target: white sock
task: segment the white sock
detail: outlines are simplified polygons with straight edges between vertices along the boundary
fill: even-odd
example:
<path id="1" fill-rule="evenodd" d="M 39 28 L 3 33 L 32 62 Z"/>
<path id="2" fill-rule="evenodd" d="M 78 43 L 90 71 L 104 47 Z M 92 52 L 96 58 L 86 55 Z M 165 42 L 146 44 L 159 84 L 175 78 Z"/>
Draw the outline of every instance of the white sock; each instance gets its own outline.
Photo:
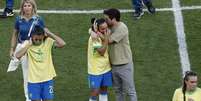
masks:
<path id="1" fill-rule="evenodd" d="M 108 101 L 108 95 L 106 94 L 99 94 L 99 101 Z"/>

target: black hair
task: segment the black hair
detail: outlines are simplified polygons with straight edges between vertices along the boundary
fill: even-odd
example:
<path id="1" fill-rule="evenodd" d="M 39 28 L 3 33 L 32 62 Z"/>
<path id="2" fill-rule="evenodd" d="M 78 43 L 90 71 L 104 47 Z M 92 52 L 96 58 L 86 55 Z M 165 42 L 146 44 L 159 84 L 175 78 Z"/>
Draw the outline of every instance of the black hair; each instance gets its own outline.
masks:
<path id="1" fill-rule="evenodd" d="M 120 11 L 119 10 L 115 8 L 113 8 L 109 9 L 104 10 L 104 12 L 102 12 L 106 15 L 108 15 L 111 20 L 114 18 L 117 20 L 115 21 L 120 21 Z"/>
<path id="2" fill-rule="evenodd" d="M 186 101 L 186 95 L 185 94 L 187 85 L 186 85 L 185 81 L 188 81 L 190 76 L 197 76 L 197 74 L 195 72 L 191 71 L 187 71 L 186 70 L 185 75 L 183 79 L 183 85 L 182 89 L 183 97 L 184 101 Z"/>
<path id="3" fill-rule="evenodd" d="M 40 26 L 35 26 L 31 35 L 45 35 L 45 33 L 44 29 Z"/>
<path id="4" fill-rule="evenodd" d="M 97 18 L 92 18 L 91 20 L 92 28 L 93 32 L 94 30 L 93 24 L 96 24 L 97 26 L 98 31 L 99 30 L 99 26 L 104 23 L 106 22 L 104 18 L 96 19 Z"/>

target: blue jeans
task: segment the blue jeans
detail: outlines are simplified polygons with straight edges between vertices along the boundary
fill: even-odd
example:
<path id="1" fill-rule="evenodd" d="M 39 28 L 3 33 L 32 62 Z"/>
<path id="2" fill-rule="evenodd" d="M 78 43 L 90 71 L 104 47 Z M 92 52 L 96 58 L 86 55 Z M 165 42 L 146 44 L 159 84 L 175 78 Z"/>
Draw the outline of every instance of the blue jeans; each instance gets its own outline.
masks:
<path id="1" fill-rule="evenodd" d="M 12 10 L 13 9 L 14 1 L 15 0 L 6 0 L 6 8 L 7 8 Z"/>
<path id="2" fill-rule="evenodd" d="M 151 0 L 132 0 L 132 3 L 135 10 L 137 12 L 141 11 L 143 6 L 142 3 L 143 1 L 144 4 L 148 4 L 146 3 L 151 2 Z"/>

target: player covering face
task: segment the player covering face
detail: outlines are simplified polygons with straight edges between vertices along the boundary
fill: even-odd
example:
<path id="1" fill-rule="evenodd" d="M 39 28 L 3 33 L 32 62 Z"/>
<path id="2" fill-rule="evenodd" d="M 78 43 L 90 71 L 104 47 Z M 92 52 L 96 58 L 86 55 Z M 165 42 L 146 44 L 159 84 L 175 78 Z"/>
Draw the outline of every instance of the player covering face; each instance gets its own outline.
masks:
<path id="1" fill-rule="evenodd" d="M 97 97 L 99 94 L 99 101 L 108 101 L 107 92 L 108 94 L 107 89 L 108 87 L 112 86 L 112 77 L 111 68 L 109 60 L 109 57 L 107 49 L 108 45 L 108 37 L 109 33 L 108 26 L 105 20 L 106 19 L 100 18 L 102 19 L 97 19 L 93 18 L 91 21 L 92 25 L 92 29 L 91 27 L 93 33 L 89 34 L 91 35 L 89 39 L 88 48 L 88 74 L 89 86 L 91 90 L 90 95 L 89 101 L 97 101 Z"/>

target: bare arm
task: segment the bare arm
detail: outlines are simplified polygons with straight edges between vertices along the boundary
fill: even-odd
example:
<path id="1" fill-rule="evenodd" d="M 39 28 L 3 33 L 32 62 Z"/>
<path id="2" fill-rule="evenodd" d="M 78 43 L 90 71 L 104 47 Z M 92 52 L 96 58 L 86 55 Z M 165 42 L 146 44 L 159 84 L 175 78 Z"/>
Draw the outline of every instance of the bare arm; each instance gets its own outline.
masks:
<path id="1" fill-rule="evenodd" d="M 31 40 L 27 40 L 23 42 L 25 43 L 22 44 L 22 49 L 21 49 L 15 54 L 16 58 L 20 59 L 23 55 L 24 56 L 25 53 L 26 55 L 27 50 L 32 44 Z"/>
<path id="2" fill-rule="evenodd" d="M 102 47 L 97 49 L 98 52 L 101 56 L 105 56 L 104 55 L 107 49 L 109 40 L 108 41 L 109 33 L 106 32 L 104 35 L 103 34 L 101 38 L 102 42 Z"/>
<path id="3" fill-rule="evenodd" d="M 45 27 L 45 32 L 48 36 L 49 37 L 50 37 L 56 41 L 55 46 L 59 48 L 60 48 L 64 47 L 66 43 L 65 43 L 63 39 L 51 32 L 46 28 Z"/>
<path id="4" fill-rule="evenodd" d="M 107 49 L 108 45 L 108 41 L 106 39 L 104 42 L 103 40 L 103 44 L 102 47 L 97 49 L 98 53 L 102 56 L 104 56 L 105 53 Z"/>
<path id="5" fill-rule="evenodd" d="M 11 43 L 10 52 L 10 56 L 11 58 L 14 54 L 15 49 L 17 44 L 17 36 L 18 38 L 17 34 L 18 36 L 18 32 L 15 28 L 14 30 L 11 38 Z"/>

